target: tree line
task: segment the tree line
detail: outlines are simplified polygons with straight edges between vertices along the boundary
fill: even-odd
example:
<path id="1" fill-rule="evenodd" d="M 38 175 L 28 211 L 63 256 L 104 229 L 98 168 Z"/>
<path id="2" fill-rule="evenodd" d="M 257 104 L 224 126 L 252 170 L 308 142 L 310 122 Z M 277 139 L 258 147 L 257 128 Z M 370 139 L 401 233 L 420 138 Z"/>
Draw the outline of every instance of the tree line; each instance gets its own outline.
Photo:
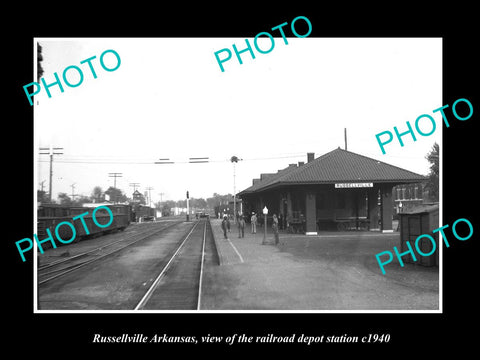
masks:
<path id="1" fill-rule="evenodd" d="M 231 194 L 222 195 L 215 192 L 212 197 L 204 198 L 193 198 L 193 197 L 189 199 L 189 207 L 197 211 L 213 211 L 216 206 L 223 204 L 227 204 L 233 200 L 233 195 Z M 156 208 L 162 211 L 162 216 L 167 216 L 171 214 L 173 208 L 187 208 L 187 203 L 186 199 L 176 200 L 168 200 L 161 202 L 154 203 Z"/>
<path id="2" fill-rule="evenodd" d="M 85 203 L 101 203 L 106 201 L 119 202 L 117 203 L 133 202 L 133 198 L 128 196 L 119 189 L 111 186 L 105 191 L 99 186 L 95 186 L 89 196 L 81 195 L 74 195 L 73 197 L 64 192 L 59 193 L 57 199 L 52 202 L 65 206 L 81 206 Z M 189 208 L 207 211 L 213 210 L 215 206 L 228 203 L 234 199 L 232 194 L 221 195 L 215 192 L 212 197 L 204 198 L 189 198 Z M 172 208 L 187 208 L 187 203 L 185 198 L 180 200 L 168 200 L 152 203 L 152 207 L 162 211 L 162 214 L 168 215 L 172 213 Z M 49 201 L 47 191 L 37 190 L 37 201 L 41 203 L 46 203 Z M 147 201 L 144 195 L 138 192 L 138 197 L 135 202 L 143 205 L 147 205 Z"/>
<path id="3" fill-rule="evenodd" d="M 81 206 L 85 203 L 99 203 L 109 201 L 122 203 L 133 200 L 120 190 L 111 186 L 105 191 L 99 186 L 95 186 L 92 191 L 90 196 L 80 195 L 73 195 L 71 196 L 64 192 L 59 193 L 56 201 L 51 201 L 54 203 L 66 206 Z M 37 190 L 37 201 L 41 203 L 46 203 L 49 201 L 47 191 Z M 139 200 L 141 204 L 146 204 L 145 198 L 141 193 Z"/>

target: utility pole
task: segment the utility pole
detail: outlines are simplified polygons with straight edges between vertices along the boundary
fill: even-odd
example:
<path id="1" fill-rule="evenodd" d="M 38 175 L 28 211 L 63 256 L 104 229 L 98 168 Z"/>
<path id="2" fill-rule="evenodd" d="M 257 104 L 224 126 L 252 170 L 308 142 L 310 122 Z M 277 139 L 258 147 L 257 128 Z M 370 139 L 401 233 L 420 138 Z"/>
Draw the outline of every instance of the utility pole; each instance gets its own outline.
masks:
<path id="1" fill-rule="evenodd" d="M 189 192 L 187 189 L 186 194 L 186 201 L 187 209 L 186 220 L 188 223 L 189 219 Z"/>
<path id="2" fill-rule="evenodd" d="M 133 193 L 134 191 L 134 194 L 137 188 L 138 186 L 139 188 L 140 183 L 129 183 L 129 186 L 133 187 L 134 189 Z"/>
<path id="3" fill-rule="evenodd" d="M 163 197 L 164 193 L 162 192 L 157 194 L 160 196 L 160 201 L 159 206 L 160 204 L 160 211 L 162 208 Z"/>
<path id="4" fill-rule="evenodd" d="M 116 188 L 116 178 L 118 177 L 122 177 L 122 173 L 109 173 L 109 177 L 113 177 L 114 179 L 114 188 Z"/>
<path id="5" fill-rule="evenodd" d="M 75 196 L 78 196 L 74 194 L 75 185 L 77 183 L 75 183 L 71 185 L 70 185 L 72 189 L 72 196 L 71 194 L 72 198 L 72 202 L 73 201 L 75 200 Z"/>
<path id="6" fill-rule="evenodd" d="M 114 179 L 114 188 L 117 189 L 116 186 L 116 181 L 117 177 L 122 177 L 122 173 L 118 173 L 114 172 L 116 173 L 109 173 L 109 177 L 113 177 Z M 118 198 L 118 196 L 116 196 L 114 202 L 115 203 L 117 202 Z"/>
<path id="7" fill-rule="evenodd" d="M 151 208 L 151 193 L 150 191 L 155 189 L 152 187 L 146 187 L 147 192 L 148 190 L 149 205 Z"/>
<path id="8" fill-rule="evenodd" d="M 164 193 L 162 192 L 158 193 L 158 194 L 160 197 L 159 208 L 161 216 L 163 217 L 163 210 L 162 206 L 163 198 Z"/>
<path id="9" fill-rule="evenodd" d="M 233 193 L 234 201 L 234 212 L 233 210 L 234 216 L 234 220 L 235 224 L 237 220 L 236 205 L 236 181 L 235 166 L 238 161 L 243 159 L 241 159 L 236 156 L 232 156 L 231 159 L 230 159 L 233 164 L 233 179 L 234 195 Z"/>
<path id="10" fill-rule="evenodd" d="M 52 182 L 53 170 L 52 166 L 53 160 L 53 155 L 60 155 L 64 153 L 62 152 L 55 152 L 55 150 L 63 150 L 63 148 L 54 147 L 53 148 L 51 144 L 49 148 L 39 148 L 39 150 L 44 151 L 48 150 L 48 152 L 40 152 L 40 154 L 46 154 L 50 156 L 50 164 L 49 185 L 49 201 L 51 204 L 52 200 Z"/>

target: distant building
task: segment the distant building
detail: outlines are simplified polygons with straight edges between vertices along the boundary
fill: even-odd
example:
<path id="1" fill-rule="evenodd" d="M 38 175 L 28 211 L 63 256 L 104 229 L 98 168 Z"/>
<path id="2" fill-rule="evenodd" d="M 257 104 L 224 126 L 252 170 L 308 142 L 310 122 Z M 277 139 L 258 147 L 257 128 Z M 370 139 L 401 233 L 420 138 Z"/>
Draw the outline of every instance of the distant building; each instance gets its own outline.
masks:
<path id="1" fill-rule="evenodd" d="M 173 207 L 170 209 L 171 215 L 176 215 L 174 216 L 181 215 L 186 215 L 187 213 L 187 208 L 179 207 Z"/>
<path id="2" fill-rule="evenodd" d="M 137 190 L 135 190 L 132 195 L 132 202 L 135 203 L 140 203 L 143 198 L 143 195 Z"/>
<path id="3" fill-rule="evenodd" d="M 226 200 L 222 201 L 217 205 L 214 208 L 214 213 L 216 218 L 222 217 L 223 215 L 227 215 L 232 218 L 234 217 L 234 208 L 236 205 L 237 214 L 239 213 L 243 213 L 243 204 L 242 199 L 241 199 L 237 197 L 235 205 L 232 196 L 232 200 Z"/>

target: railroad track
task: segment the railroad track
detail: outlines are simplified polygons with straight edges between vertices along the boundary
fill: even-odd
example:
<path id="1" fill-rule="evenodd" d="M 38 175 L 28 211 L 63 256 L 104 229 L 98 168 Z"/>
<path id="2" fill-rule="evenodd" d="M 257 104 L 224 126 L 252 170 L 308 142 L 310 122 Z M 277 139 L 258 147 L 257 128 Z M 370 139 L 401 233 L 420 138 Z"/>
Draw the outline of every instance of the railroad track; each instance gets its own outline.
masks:
<path id="1" fill-rule="evenodd" d="M 137 311 L 162 310 L 201 310 L 202 288 L 204 265 L 217 261 L 211 226 L 208 220 L 201 219 L 191 223 L 180 222 L 153 232 L 145 232 L 126 242 L 125 239 L 81 253 L 64 260 L 55 261 L 38 269 L 39 309 L 99 309 L 112 310 L 116 309 Z M 173 229 L 167 230 L 176 225 Z"/>
<path id="2" fill-rule="evenodd" d="M 158 234 L 178 224 L 180 222 L 175 222 L 160 229 L 153 230 L 149 229 L 133 235 L 126 238 L 122 238 L 118 240 L 84 252 L 66 258 L 42 265 L 37 268 L 37 281 L 39 286 L 68 274 L 92 263 L 106 258 L 123 250 L 141 241 Z"/>
<path id="3" fill-rule="evenodd" d="M 134 310 L 201 310 L 201 305 L 203 270 L 205 259 L 207 242 L 213 242 L 211 230 L 210 222 L 201 220 L 196 223 L 185 237 L 163 268 Z"/>

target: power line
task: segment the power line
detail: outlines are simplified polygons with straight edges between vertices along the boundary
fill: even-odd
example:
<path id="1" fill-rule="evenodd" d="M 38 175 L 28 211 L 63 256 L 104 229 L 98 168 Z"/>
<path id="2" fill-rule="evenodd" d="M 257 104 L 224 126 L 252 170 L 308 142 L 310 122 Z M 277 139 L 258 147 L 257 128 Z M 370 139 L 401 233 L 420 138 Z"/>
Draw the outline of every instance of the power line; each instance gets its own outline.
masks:
<path id="1" fill-rule="evenodd" d="M 55 160 L 56 163 L 75 164 L 90 164 L 94 165 L 96 164 L 131 165 L 150 165 L 154 164 L 159 165 L 189 164 L 198 163 L 215 163 L 230 162 L 231 160 L 226 158 L 224 159 L 196 158 L 189 158 L 189 160 L 181 160 L 159 159 L 159 161 L 150 160 L 134 159 L 132 160 L 119 158 L 115 159 L 89 158 L 67 158 L 63 157 L 63 158 Z M 302 153 L 261 157 L 243 158 L 243 162 L 259 161 L 276 160 L 285 159 L 302 158 L 306 155 L 302 151 Z M 418 159 L 418 157 L 412 156 L 403 156 L 389 155 L 393 158 L 408 159 Z M 39 162 L 49 162 L 49 160 L 38 159 Z M 41 153 L 45 155 L 49 153 Z M 55 155 L 61 153 L 54 153 Z"/>
<path id="2" fill-rule="evenodd" d="M 74 164 L 78 163 L 93 164 L 131 164 L 135 165 L 164 164 L 178 164 L 201 163 L 213 163 L 230 162 L 231 158 L 219 159 L 211 159 L 208 157 L 192 157 L 187 160 L 172 160 L 167 158 L 159 159 L 158 161 L 146 160 L 129 160 L 120 158 L 116 159 L 110 159 L 94 158 L 90 159 L 78 158 L 63 158 L 55 162 L 59 163 L 69 163 Z M 244 161 L 255 161 L 270 160 L 305 157 L 305 153 L 300 153 L 296 154 L 282 155 L 265 157 L 247 158 L 241 159 Z M 39 160 L 39 162 L 45 162 L 47 161 Z"/>
<path id="3" fill-rule="evenodd" d="M 129 187 L 130 186 L 134 188 L 134 191 L 133 191 L 135 194 L 136 188 L 140 186 L 140 183 L 129 183 Z"/>

